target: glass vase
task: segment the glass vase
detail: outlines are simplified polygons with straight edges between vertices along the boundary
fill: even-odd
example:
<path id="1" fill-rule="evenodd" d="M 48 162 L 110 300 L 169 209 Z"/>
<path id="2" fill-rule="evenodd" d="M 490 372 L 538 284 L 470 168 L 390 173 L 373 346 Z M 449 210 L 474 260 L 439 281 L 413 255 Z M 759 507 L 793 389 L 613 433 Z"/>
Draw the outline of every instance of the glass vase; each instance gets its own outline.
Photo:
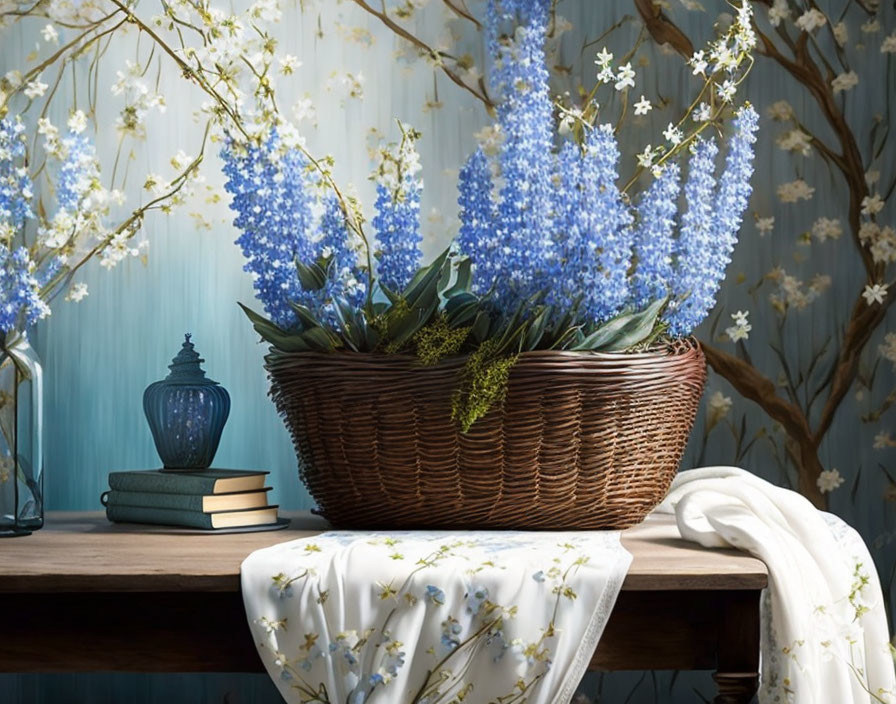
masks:
<path id="1" fill-rule="evenodd" d="M 26 535 L 42 527 L 44 519 L 43 482 L 43 373 L 39 358 L 23 333 L 10 333 L 0 343 L 0 537 Z"/>

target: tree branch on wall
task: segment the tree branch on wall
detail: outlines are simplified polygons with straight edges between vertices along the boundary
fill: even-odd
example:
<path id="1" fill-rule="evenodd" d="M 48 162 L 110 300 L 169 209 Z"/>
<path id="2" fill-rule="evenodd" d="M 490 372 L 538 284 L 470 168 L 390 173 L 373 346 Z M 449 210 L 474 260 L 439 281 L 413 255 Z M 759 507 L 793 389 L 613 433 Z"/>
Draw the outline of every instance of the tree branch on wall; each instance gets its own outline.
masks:
<path id="1" fill-rule="evenodd" d="M 403 27 L 390 16 L 385 8 L 378 10 L 364 0 L 354 0 L 355 4 L 369 14 L 376 18 L 391 31 L 399 37 L 410 43 L 420 54 L 432 62 L 446 76 L 454 83 L 464 90 L 470 93 L 484 104 L 491 115 L 495 107 L 487 92 L 484 80 L 480 78 L 473 84 L 463 79 L 459 70 L 460 59 L 448 53 L 434 48 L 422 39 Z M 447 1 L 445 2 L 452 11 L 460 16 L 473 21 L 479 30 L 482 25 L 458 5 Z"/>

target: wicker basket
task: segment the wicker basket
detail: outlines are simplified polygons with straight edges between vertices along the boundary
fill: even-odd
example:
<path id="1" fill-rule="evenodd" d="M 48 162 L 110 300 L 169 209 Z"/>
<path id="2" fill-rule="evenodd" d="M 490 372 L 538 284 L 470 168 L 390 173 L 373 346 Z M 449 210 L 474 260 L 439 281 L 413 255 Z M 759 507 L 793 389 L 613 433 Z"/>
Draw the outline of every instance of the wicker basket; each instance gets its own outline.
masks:
<path id="1" fill-rule="evenodd" d="M 652 353 L 616 354 L 542 351 L 523 353 L 511 371 L 506 401 L 463 434 L 450 418 L 451 398 L 464 358 L 449 359 L 434 367 L 422 367 L 412 356 L 349 353 L 285 353 L 273 350 L 267 359 L 274 400 L 291 433 L 299 457 L 300 475 L 324 516 L 337 526 L 365 528 L 620 529 L 636 524 L 663 499 L 676 472 L 694 420 L 706 376 L 704 355 L 694 340 Z"/>

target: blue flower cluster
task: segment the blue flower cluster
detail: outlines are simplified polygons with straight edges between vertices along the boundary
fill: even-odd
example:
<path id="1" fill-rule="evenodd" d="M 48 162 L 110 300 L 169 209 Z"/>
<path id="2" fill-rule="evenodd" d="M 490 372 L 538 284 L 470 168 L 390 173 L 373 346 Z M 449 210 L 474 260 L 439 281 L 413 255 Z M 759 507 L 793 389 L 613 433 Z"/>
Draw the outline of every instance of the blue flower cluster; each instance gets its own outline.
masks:
<path id="1" fill-rule="evenodd" d="M 336 303 L 342 301 L 355 308 L 360 307 L 368 296 L 369 277 L 366 265 L 359 261 L 359 239 L 348 224 L 342 202 L 335 194 L 325 192 L 309 161 L 298 148 L 285 145 L 274 130 L 265 142 L 245 145 L 230 141 L 222 150 L 227 191 L 232 194 L 231 208 L 236 212 L 234 223 L 241 233 L 236 241 L 247 260 L 244 269 L 253 274 L 256 293 L 273 322 L 287 331 L 297 326 L 298 319 L 291 304 L 305 305 L 320 322 L 337 323 Z M 420 264 L 420 196 L 422 187 L 416 162 L 404 172 L 401 152 L 391 165 L 397 178 L 381 178 L 377 183 L 376 215 L 371 222 L 377 233 L 378 278 L 391 290 L 400 291 L 409 283 Z M 322 260 L 329 261 L 329 276 L 322 289 L 308 291 L 302 287 L 296 263 L 308 265 Z"/>
<path id="2" fill-rule="evenodd" d="M 378 278 L 390 291 L 402 291 L 410 281 L 420 264 L 421 257 L 420 244 L 422 239 L 419 231 L 420 217 L 420 196 L 422 188 L 418 179 L 410 174 L 404 174 L 401 179 L 398 189 L 392 190 L 384 183 L 377 183 L 376 214 L 372 221 L 377 237 Z"/>
<path id="3" fill-rule="evenodd" d="M 35 275 L 35 265 L 26 248 L 21 246 L 12 250 L 5 246 L 0 246 L 0 321 L 0 330 L 4 335 L 14 330 L 25 330 L 49 313 L 49 308 L 40 295 L 40 283 Z"/>
<path id="4" fill-rule="evenodd" d="M 554 234 L 549 278 L 543 278 L 539 285 L 549 290 L 547 301 L 563 313 L 577 302 L 583 319 L 597 322 L 609 318 L 623 306 L 628 296 L 628 273 L 631 257 L 631 236 L 629 228 L 632 217 L 615 183 L 617 177 L 616 166 L 619 154 L 610 126 L 600 126 L 589 133 L 583 149 L 570 141 L 563 144 L 557 157 L 556 172 L 552 180 L 554 187 L 553 219 L 549 227 Z"/>
<path id="5" fill-rule="evenodd" d="M 711 140 L 696 140 L 684 188 L 685 211 L 678 222 L 681 169 L 677 163 L 667 163 L 634 207 L 617 187 L 619 150 L 611 125 L 589 127 L 581 146 L 567 139 L 554 151 L 553 125 L 543 46 L 550 2 L 537 0 L 490 0 L 488 45 L 494 62 L 495 81 L 501 97 L 496 130 L 502 141 L 493 159 L 479 149 L 466 162 L 459 175 L 460 228 L 457 246 L 474 261 L 476 292 L 492 291 L 498 308 L 508 314 L 538 291 L 562 314 L 578 302 L 579 321 L 587 327 L 599 324 L 626 310 L 641 310 L 654 301 L 670 297 L 665 319 L 673 335 L 689 335 L 713 307 L 749 199 L 757 116 L 750 105 L 738 112 L 724 168 L 716 184 L 717 145 Z M 521 23 L 511 35 L 498 33 L 510 20 Z"/>
<path id="6" fill-rule="evenodd" d="M 488 42 L 494 62 L 494 84 L 501 98 L 497 112 L 503 143 L 498 158 L 503 185 L 500 189 L 496 218 L 492 223 L 497 244 L 495 265 L 505 274 L 496 280 L 495 299 L 501 309 L 511 309 L 538 291 L 550 269 L 552 256 L 551 228 L 552 190 L 547 175 L 553 171 L 553 110 L 544 50 L 544 42 L 551 4 L 551 0 L 490 0 L 488 8 Z M 519 22 L 512 37 L 499 37 L 500 28 L 510 22 Z"/>
<path id="7" fill-rule="evenodd" d="M 7 117 L 0 121 L 0 334 L 4 335 L 14 330 L 25 330 L 47 314 L 49 310 L 39 294 L 41 284 L 36 275 L 36 266 L 26 248 L 22 246 L 17 247 L 12 243 L 32 214 L 32 185 L 25 166 L 25 143 L 24 126 L 20 120 Z"/>
<path id="8" fill-rule="evenodd" d="M 581 288 L 583 314 L 588 321 L 601 321 L 613 317 L 623 306 L 629 297 L 628 274 L 631 262 L 632 241 L 630 227 L 633 218 L 616 185 L 619 153 L 611 125 L 601 125 L 587 135 L 582 161 L 582 216 L 587 250 L 593 250 L 588 261 L 580 264 L 581 268 L 590 267 L 588 279 Z"/>
<path id="9" fill-rule="evenodd" d="M 232 194 L 231 208 L 237 212 L 234 222 L 242 233 L 236 241 L 247 260 L 244 269 L 253 274 L 256 292 L 274 323 L 285 329 L 296 327 L 297 317 L 290 304 L 295 303 L 306 306 L 322 321 L 334 321 L 334 301 L 340 297 L 353 306 L 360 305 L 366 294 L 366 287 L 341 206 L 335 195 L 328 195 L 320 205 L 315 194 L 320 186 L 312 179 L 308 161 L 298 148 L 285 146 L 274 131 L 264 143 L 241 146 L 229 142 L 222 151 L 227 191 Z M 321 290 L 309 291 L 302 288 L 296 263 L 309 265 L 321 259 L 330 259 L 330 277 Z M 322 205 L 322 215 L 315 217 L 317 206 Z"/>
<path id="10" fill-rule="evenodd" d="M 17 232 L 24 224 L 26 219 L 31 217 L 32 184 L 24 164 L 26 148 L 25 139 L 25 126 L 20 120 L 7 117 L 0 120 L 0 227 L 7 228 L 9 232 Z"/>
<path id="11" fill-rule="evenodd" d="M 675 162 L 665 167 L 660 175 L 642 195 L 637 212 L 637 223 L 634 236 L 634 253 L 637 260 L 637 266 L 632 283 L 632 303 L 634 308 L 643 309 L 652 302 L 669 295 L 669 286 L 673 276 L 672 262 L 675 249 L 674 231 L 678 210 L 678 198 L 680 190 L 680 168 Z"/>
<path id="12" fill-rule="evenodd" d="M 236 241 L 247 260 L 243 269 L 253 274 L 256 292 L 273 322 L 284 328 L 294 327 L 298 321 L 290 306 L 290 302 L 311 303 L 309 293 L 302 289 L 296 269 L 296 260 L 309 264 L 316 255 L 310 233 L 313 222 L 311 197 L 307 173 L 307 161 L 298 150 L 284 147 L 274 131 L 264 143 L 241 146 L 229 142 L 222 151 L 227 191 L 233 195 L 231 208 L 238 213 L 233 223 L 242 233 Z"/>
<path id="13" fill-rule="evenodd" d="M 343 209 L 335 194 L 329 194 L 324 200 L 324 211 L 320 221 L 321 236 L 317 243 L 318 255 L 330 260 L 331 276 L 325 286 L 321 300 L 330 301 L 340 297 L 351 306 L 356 308 L 361 306 L 366 296 L 366 278 L 360 265 L 358 254 L 351 246 L 352 238 Z M 328 311 L 324 311 L 322 317 L 329 320 L 332 314 Z"/>
<path id="14" fill-rule="evenodd" d="M 684 189 L 687 208 L 683 216 L 677 247 L 676 267 L 671 280 L 672 301 L 666 314 L 670 332 L 675 335 L 687 335 L 703 320 L 715 304 L 715 296 L 733 252 L 742 218 L 751 193 L 750 178 L 753 172 L 753 146 L 758 125 L 758 115 L 750 105 L 741 109 L 734 121 L 734 133 L 731 138 L 724 169 L 717 183 L 715 177 L 715 158 L 719 148 L 711 141 L 699 141 L 689 163 L 689 172 Z"/>
<path id="15" fill-rule="evenodd" d="M 74 213 L 77 209 L 84 194 L 90 186 L 90 181 L 99 176 L 96 162 L 94 146 L 86 135 L 71 133 L 63 142 L 66 149 L 66 154 L 58 173 L 56 185 L 56 198 L 59 209 Z"/>
<path id="16" fill-rule="evenodd" d="M 460 223 L 457 241 L 460 250 L 469 255 L 475 263 L 476 275 L 473 282 L 473 290 L 480 294 L 486 293 L 489 288 L 502 274 L 501 261 L 498 250 L 501 245 L 493 225 L 498 218 L 492 193 L 492 181 L 489 162 L 482 149 L 477 149 L 468 159 L 459 172 L 459 215 Z"/>

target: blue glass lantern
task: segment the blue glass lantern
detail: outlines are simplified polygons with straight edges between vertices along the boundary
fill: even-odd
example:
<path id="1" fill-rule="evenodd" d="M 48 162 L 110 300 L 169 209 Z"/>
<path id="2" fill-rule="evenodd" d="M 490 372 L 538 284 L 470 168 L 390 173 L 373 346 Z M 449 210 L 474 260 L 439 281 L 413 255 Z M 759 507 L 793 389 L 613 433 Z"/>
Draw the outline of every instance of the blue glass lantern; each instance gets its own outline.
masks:
<path id="1" fill-rule="evenodd" d="M 150 427 L 156 447 L 165 469 L 194 471 L 209 468 L 215 455 L 223 428 L 229 415 L 230 397 L 226 389 L 206 376 L 200 364 L 206 360 L 200 358 L 187 334 L 181 350 L 169 365 L 170 373 L 164 380 L 155 382 L 146 388 L 143 398 L 144 411 Z"/>

